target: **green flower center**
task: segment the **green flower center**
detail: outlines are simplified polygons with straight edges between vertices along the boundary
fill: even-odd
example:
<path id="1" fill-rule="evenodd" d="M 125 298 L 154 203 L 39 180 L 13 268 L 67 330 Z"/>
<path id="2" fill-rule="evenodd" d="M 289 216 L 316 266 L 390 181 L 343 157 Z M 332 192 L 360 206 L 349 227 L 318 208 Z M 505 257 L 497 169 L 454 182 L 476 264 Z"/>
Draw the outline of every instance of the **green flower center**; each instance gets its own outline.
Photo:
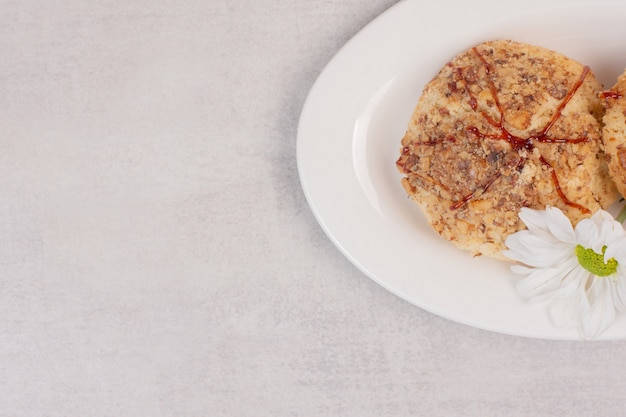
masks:
<path id="1" fill-rule="evenodd" d="M 618 263 L 614 258 L 610 258 L 606 264 L 604 261 L 604 254 L 607 247 L 603 245 L 602 254 L 596 253 L 593 249 L 584 247 L 580 245 L 576 245 L 575 251 L 579 262 L 581 266 L 596 276 L 601 277 L 605 277 L 616 273 L 617 269 Z"/>

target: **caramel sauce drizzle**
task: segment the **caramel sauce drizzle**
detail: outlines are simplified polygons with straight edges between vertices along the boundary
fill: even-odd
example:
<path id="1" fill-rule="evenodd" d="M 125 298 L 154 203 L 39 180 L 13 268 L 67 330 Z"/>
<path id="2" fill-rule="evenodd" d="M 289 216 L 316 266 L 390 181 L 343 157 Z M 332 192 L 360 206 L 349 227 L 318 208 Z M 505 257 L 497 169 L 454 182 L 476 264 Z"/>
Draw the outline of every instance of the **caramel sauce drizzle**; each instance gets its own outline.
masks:
<path id="1" fill-rule="evenodd" d="M 482 139 L 506 140 L 517 153 L 522 150 L 533 151 L 535 142 L 544 143 L 581 143 L 590 141 L 588 137 L 574 138 L 557 138 L 549 137 L 548 133 L 561 116 L 564 109 L 583 83 L 590 71 L 589 67 L 585 66 L 579 78 L 556 108 L 555 112 L 550 120 L 538 134 L 525 138 L 514 135 L 505 126 L 504 108 L 500 102 L 496 85 L 492 78 L 495 72 L 492 66 L 474 46 L 472 50 L 482 63 L 486 71 L 489 88 L 499 115 L 499 121 L 493 118 L 484 111 L 480 112 L 485 121 L 499 130 L 499 134 L 488 134 L 481 132 L 476 126 L 468 126 L 465 130 Z M 568 199 L 560 186 L 557 173 L 552 165 L 541 155 L 540 162 L 551 170 L 551 175 L 556 191 L 565 204 L 578 209 L 584 213 L 589 214 L 590 210 Z M 459 209 L 475 198 L 476 190 L 461 199 L 450 207 L 451 210 Z M 483 193 L 502 175 L 498 173 L 479 187 Z M 467 87 L 466 90 L 470 96 L 469 105 L 473 110 L 477 110 L 476 100 Z M 515 167 L 521 170 L 527 158 L 520 155 Z"/>
<path id="2" fill-rule="evenodd" d="M 616 91 L 608 90 L 600 93 L 600 98 L 605 99 L 610 99 L 608 98 L 615 99 L 619 99 L 623 97 L 623 95 Z"/>

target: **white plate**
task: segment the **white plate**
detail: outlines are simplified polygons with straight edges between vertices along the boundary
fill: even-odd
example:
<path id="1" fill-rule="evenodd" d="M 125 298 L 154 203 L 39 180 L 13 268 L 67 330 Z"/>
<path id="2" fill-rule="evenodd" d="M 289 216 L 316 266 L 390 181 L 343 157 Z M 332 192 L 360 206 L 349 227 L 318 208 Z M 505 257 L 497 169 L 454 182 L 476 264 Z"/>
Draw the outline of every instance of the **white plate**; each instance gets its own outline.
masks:
<path id="1" fill-rule="evenodd" d="M 483 0 L 447 2 L 425 2 L 418 0 L 405 0 L 378 17 L 344 46 L 323 71 L 310 92 L 302 112 L 298 131 L 297 158 L 300 177 L 308 201 L 316 217 L 329 237 L 348 258 L 369 277 L 400 297 L 426 310 L 458 322 L 488 330 L 523 336 L 556 339 L 578 339 L 577 331 L 555 329 L 549 321 L 543 305 L 531 305 L 519 298 L 514 289 L 516 277 L 510 273 L 508 264 L 483 257 L 475 258 L 440 238 L 430 228 L 416 206 L 406 196 L 394 164 L 399 155 L 400 141 L 423 87 L 450 58 L 475 44 L 490 39 L 512 39 L 553 49 L 589 65 L 606 87 L 610 86 L 626 66 L 626 25 L 622 24 L 626 3 L 608 2 L 526 1 L 521 8 L 518 2 Z M 613 339 L 626 337 L 626 320 L 622 317 L 600 338 Z"/>

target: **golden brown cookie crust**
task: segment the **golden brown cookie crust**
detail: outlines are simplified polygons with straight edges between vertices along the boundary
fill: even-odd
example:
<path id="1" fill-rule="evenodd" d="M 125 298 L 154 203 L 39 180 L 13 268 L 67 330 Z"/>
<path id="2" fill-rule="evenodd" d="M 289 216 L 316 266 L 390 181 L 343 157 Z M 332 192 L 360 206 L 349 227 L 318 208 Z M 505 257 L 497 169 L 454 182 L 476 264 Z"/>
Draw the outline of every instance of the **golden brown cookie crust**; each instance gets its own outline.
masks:
<path id="1" fill-rule="evenodd" d="M 615 85 L 609 90 L 601 94 L 606 108 L 606 112 L 603 118 L 604 125 L 603 130 L 603 138 L 610 174 L 618 190 L 622 196 L 626 196 L 626 97 L 626 70 L 618 79 Z"/>
<path id="2" fill-rule="evenodd" d="M 598 95 L 602 87 L 588 68 L 558 53 L 543 48 L 510 41 L 490 41 L 462 53 L 445 65 L 434 79 L 427 84 L 412 116 L 406 133 L 402 140 L 401 154 L 396 166 L 403 175 L 402 185 L 411 198 L 419 205 L 435 231 L 461 248 L 480 254 L 501 259 L 506 236 L 525 228 L 518 216 L 521 207 L 544 209 L 547 205 L 559 207 L 575 223 L 599 209 L 607 207 L 617 199 L 615 187 L 609 177 L 602 144 L 602 103 Z"/>

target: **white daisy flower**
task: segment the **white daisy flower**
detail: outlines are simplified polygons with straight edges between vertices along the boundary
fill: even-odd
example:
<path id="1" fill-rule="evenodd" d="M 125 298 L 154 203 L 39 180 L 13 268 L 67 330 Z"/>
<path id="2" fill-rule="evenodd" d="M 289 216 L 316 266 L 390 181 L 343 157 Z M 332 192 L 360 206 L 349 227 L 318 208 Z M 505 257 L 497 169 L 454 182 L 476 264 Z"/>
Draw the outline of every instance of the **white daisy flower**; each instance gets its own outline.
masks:
<path id="1" fill-rule="evenodd" d="M 626 233 L 622 225 L 605 211 L 601 210 L 588 219 L 583 219 L 573 228 L 571 222 L 559 208 L 549 207 L 544 210 L 522 208 L 519 214 L 527 229 L 513 234 L 507 238 L 505 256 L 520 263 L 511 267 L 514 273 L 525 276 L 517 285 L 517 293 L 533 302 L 550 302 L 550 316 L 557 327 L 577 326 L 582 338 L 595 338 L 609 327 L 615 319 L 616 311 L 626 311 Z"/>

